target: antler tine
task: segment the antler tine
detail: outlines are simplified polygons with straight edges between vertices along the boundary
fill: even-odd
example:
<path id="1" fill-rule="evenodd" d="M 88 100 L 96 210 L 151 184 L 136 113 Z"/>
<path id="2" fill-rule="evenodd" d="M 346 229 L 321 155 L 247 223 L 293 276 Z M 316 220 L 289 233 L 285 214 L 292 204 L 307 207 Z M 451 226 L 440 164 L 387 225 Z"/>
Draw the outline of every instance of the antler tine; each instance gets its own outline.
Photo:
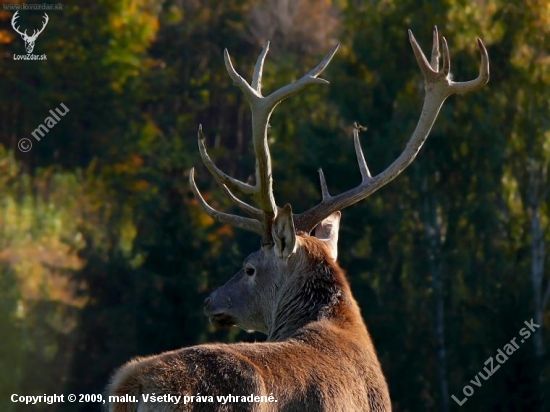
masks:
<path id="1" fill-rule="evenodd" d="M 30 37 L 34 38 L 38 36 L 44 30 L 46 26 L 49 21 L 49 17 L 46 12 L 43 17 L 46 20 L 44 21 L 41 29 L 34 29 L 33 31 L 33 35 Z"/>
<path id="2" fill-rule="evenodd" d="M 481 56 L 481 62 L 479 74 L 477 78 L 471 81 L 463 82 L 458 82 L 456 83 L 451 81 L 451 86 L 456 94 L 463 94 L 472 91 L 474 91 L 484 86 L 489 80 L 490 76 L 489 59 L 487 50 L 482 40 L 479 37 L 477 40 L 478 46 L 480 50 Z"/>
<path id="3" fill-rule="evenodd" d="M 262 211 L 242 201 L 235 196 L 227 187 L 227 186 L 222 184 L 221 186 L 226 196 L 232 200 L 234 204 L 250 216 L 255 219 L 259 221 L 263 219 L 264 215 Z"/>
<path id="4" fill-rule="evenodd" d="M 439 46 L 439 37 L 438 33 L 437 26 L 434 26 L 433 35 L 432 53 L 431 56 L 431 66 L 434 71 L 439 71 L 439 62 L 441 54 L 440 55 Z"/>
<path id="5" fill-rule="evenodd" d="M 481 54 L 480 74 L 475 80 L 464 82 L 454 82 L 449 79 L 450 63 L 450 55 L 446 39 L 442 38 L 442 52 L 443 66 L 440 70 L 438 60 L 439 49 L 438 44 L 433 45 L 431 62 L 429 62 L 416 41 L 411 31 L 409 29 L 409 39 L 419 67 L 424 77 L 425 85 L 425 96 L 422 110 L 416 127 L 403 152 L 389 167 L 379 174 L 371 178 L 362 170 L 363 181 L 360 185 L 337 196 L 326 197 L 315 207 L 295 217 L 296 228 L 309 233 L 322 220 L 332 213 L 343 209 L 367 197 L 399 175 L 415 158 L 427 138 L 429 133 L 446 98 L 453 94 L 470 92 L 478 89 L 487 83 L 489 79 L 489 61 L 487 51 L 482 41 L 477 39 Z M 361 170 L 364 159 L 361 152 L 357 151 L 357 155 Z M 437 28 L 434 28 L 434 44 L 438 42 Z M 356 149 L 361 146 L 356 138 Z M 357 129 L 354 133 L 358 133 Z"/>
<path id="6" fill-rule="evenodd" d="M 17 19 L 20 17 L 18 13 L 20 12 L 18 11 L 16 11 L 13 16 L 11 22 L 13 29 L 19 34 L 23 36 L 24 35 L 26 35 L 26 29 L 24 33 L 22 33 L 19 29 L 19 27 L 16 27 Z"/>
<path id="7" fill-rule="evenodd" d="M 330 84 L 327 80 L 318 77 L 328 65 L 332 59 L 339 47 L 337 43 L 331 50 L 315 68 L 295 82 L 285 86 L 270 94 L 267 98 L 272 110 L 274 107 L 285 99 L 297 93 L 310 84 Z"/>
<path id="8" fill-rule="evenodd" d="M 193 192 L 198 200 L 200 205 L 207 214 L 219 222 L 226 223 L 236 227 L 263 235 L 264 231 L 260 221 L 253 219 L 232 215 L 217 211 L 206 202 L 199 190 L 194 179 L 194 167 L 190 171 L 189 180 L 191 188 Z"/>
<path id="9" fill-rule="evenodd" d="M 323 170 L 320 167 L 318 171 L 319 172 L 320 184 L 321 188 L 322 198 L 323 200 L 331 197 L 329 193 L 326 181 Z"/>
<path id="10" fill-rule="evenodd" d="M 224 60 L 227 71 L 234 83 L 236 85 L 242 90 L 249 103 L 256 98 L 262 97 L 261 95 L 252 88 L 244 78 L 237 73 L 233 66 L 228 50 L 224 48 Z M 261 74 L 258 74 L 258 77 L 261 77 Z M 263 67 L 263 62 L 261 63 L 262 67 Z"/>
<path id="11" fill-rule="evenodd" d="M 202 129 L 202 124 L 200 124 L 198 131 L 198 140 L 199 152 L 205 165 L 224 192 L 236 205 L 252 217 L 259 220 L 263 217 L 262 211 L 247 204 L 236 197 L 233 194 L 228 187 L 229 186 L 236 190 L 244 194 L 253 194 L 254 190 L 254 187 L 246 183 L 240 181 L 229 176 L 219 169 L 210 158 L 206 150 L 205 138 Z"/>
<path id="12" fill-rule="evenodd" d="M 356 122 L 355 122 L 353 131 L 354 141 L 355 150 L 358 163 L 362 178 L 362 182 L 370 181 L 372 177 L 368 167 L 361 147 L 359 135 L 359 131 L 364 131 L 367 129 Z"/>
<path id="13" fill-rule="evenodd" d="M 214 178 L 220 185 L 226 185 L 230 188 L 246 195 L 253 195 L 255 188 L 248 184 L 233 178 L 227 175 L 216 166 L 209 156 L 206 149 L 206 141 L 202 129 L 202 125 L 199 125 L 198 134 L 198 145 L 201 158 L 203 162 Z"/>
<path id="14" fill-rule="evenodd" d="M 257 93 L 261 95 L 261 85 L 263 69 L 265 58 L 269 50 L 270 43 L 268 40 L 258 58 L 254 71 L 252 81 L 252 87 Z"/>

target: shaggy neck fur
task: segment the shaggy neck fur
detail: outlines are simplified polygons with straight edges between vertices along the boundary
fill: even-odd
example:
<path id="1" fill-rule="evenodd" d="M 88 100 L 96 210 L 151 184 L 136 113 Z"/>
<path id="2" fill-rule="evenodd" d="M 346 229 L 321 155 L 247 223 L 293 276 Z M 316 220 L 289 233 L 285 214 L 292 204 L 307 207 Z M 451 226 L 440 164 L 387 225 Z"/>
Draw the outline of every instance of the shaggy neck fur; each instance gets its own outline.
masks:
<path id="1" fill-rule="evenodd" d="M 348 283 L 342 270 L 332 258 L 326 246 L 320 241 L 312 237 L 302 235 L 299 238 L 300 246 L 295 256 L 291 257 L 295 261 L 288 264 L 295 265 L 292 275 L 284 281 L 278 296 L 278 302 L 268 332 L 268 341 L 279 341 L 290 338 L 300 329 L 310 323 L 324 319 L 355 318 L 351 311 L 359 315 L 359 310 L 351 295 Z"/>

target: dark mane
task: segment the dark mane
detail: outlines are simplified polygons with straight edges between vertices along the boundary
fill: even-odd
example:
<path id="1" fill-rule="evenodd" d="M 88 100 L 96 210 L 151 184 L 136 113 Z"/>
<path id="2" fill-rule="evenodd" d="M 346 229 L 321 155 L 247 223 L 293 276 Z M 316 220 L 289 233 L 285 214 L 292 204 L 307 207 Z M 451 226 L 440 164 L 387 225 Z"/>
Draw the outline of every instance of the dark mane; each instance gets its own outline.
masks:
<path id="1" fill-rule="evenodd" d="M 351 308 L 347 307 L 353 302 L 349 285 L 344 272 L 332 257 L 326 245 L 320 240 L 314 237 L 299 234 L 309 270 L 290 280 L 290 284 L 282 291 L 277 312 L 274 321 L 274 326 L 268 340 L 279 340 L 287 338 L 297 332 L 303 327 L 313 322 L 325 319 L 344 318 L 348 319 L 351 317 L 348 312 Z"/>
<path id="2" fill-rule="evenodd" d="M 323 241 L 320 240 L 315 237 L 303 234 L 299 234 L 305 250 L 308 262 L 312 267 L 319 268 L 321 272 L 328 270 L 332 275 L 333 280 L 338 287 L 342 288 L 349 288 L 349 283 L 344 271 L 333 258 L 328 248 Z"/>

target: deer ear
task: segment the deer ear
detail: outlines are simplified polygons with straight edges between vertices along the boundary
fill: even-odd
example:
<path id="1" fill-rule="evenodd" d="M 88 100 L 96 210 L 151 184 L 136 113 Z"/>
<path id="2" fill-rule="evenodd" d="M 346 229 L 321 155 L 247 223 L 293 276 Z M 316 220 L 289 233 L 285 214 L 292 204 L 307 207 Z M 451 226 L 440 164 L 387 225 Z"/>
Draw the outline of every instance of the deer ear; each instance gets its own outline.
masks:
<path id="1" fill-rule="evenodd" d="M 292 210 L 290 204 L 286 204 L 279 212 L 272 226 L 272 234 L 274 242 L 274 250 L 277 257 L 286 260 L 296 251 L 296 245 L 297 241 L 295 228 L 292 215 Z"/>
<path id="2" fill-rule="evenodd" d="M 340 225 L 341 213 L 340 211 L 336 211 L 319 223 L 316 227 L 314 231 L 314 236 L 319 239 L 323 241 L 328 247 L 334 260 L 337 260 L 337 255 L 338 251 L 337 249 L 339 226 Z"/>

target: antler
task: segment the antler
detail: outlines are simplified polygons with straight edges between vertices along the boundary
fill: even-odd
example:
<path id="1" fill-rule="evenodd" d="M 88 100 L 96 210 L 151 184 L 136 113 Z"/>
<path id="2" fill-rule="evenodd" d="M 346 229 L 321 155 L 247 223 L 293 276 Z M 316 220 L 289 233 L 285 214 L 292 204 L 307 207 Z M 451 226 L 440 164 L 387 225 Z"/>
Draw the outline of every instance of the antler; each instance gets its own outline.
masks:
<path id="1" fill-rule="evenodd" d="M 18 11 L 16 11 L 13 16 L 11 22 L 13 29 L 19 34 L 23 37 L 30 40 L 36 39 L 40 33 L 44 30 L 49 20 L 47 13 L 44 13 L 44 16 L 45 20 L 41 29 L 39 30 L 34 30 L 32 35 L 29 37 L 26 33 L 27 29 L 26 31 L 22 32 L 18 29 L 20 28 L 15 26 L 17 18 L 18 19 L 19 18 Z"/>
<path id="2" fill-rule="evenodd" d="M 11 22 L 13 28 L 16 32 L 22 36 L 27 36 L 26 33 L 26 29 L 25 32 L 21 32 L 18 27 L 15 26 L 16 22 L 17 19 L 19 18 L 18 11 L 16 11 L 13 16 Z"/>
<path id="3" fill-rule="evenodd" d="M 442 36 L 442 57 L 440 56 L 438 31 L 436 26 L 433 32 L 433 42 L 431 62 L 427 60 L 421 49 L 410 30 L 408 32 L 411 45 L 425 81 L 425 96 L 422 111 L 416 127 L 403 152 L 390 166 L 378 175 L 371 177 L 359 142 L 359 132 L 360 126 L 356 125 L 354 132 L 354 140 L 357 157 L 362 176 L 362 183 L 356 187 L 336 196 L 330 196 L 322 170 L 319 171 L 322 191 L 322 200 L 318 205 L 307 211 L 294 217 L 296 228 L 308 233 L 312 231 L 317 224 L 334 212 L 341 210 L 367 197 L 399 175 L 406 167 L 412 163 L 428 136 L 442 105 L 446 98 L 454 94 L 462 94 L 479 89 L 489 81 L 489 61 L 487 51 L 481 39 L 477 40 L 481 55 L 481 62 L 479 75 L 475 80 L 464 82 L 453 82 L 450 78 L 450 55 L 446 39 Z M 443 67 L 439 69 L 440 57 L 443 61 Z"/>
<path id="4" fill-rule="evenodd" d="M 204 164 L 227 195 L 237 206 L 252 218 L 246 218 L 228 214 L 217 211 L 207 204 L 197 187 L 194 177 L 194 168 L 190 173 L 190 181 L 191 187 L 205 212 L 219 221 L 258 233 L 262 236 L 262 243 L 267 244 L 272 243 L 271 232 L 271 227 L 278 210 L 273 194 L 273 188 L 271 159 L 267 139 L 267 130 L 270 116 L 277 105 L 287 98 L 297 93 L 310 84 L 328 84 L 328 81 L 318 77 L 328 65 L 338 48 L 337 44 L 320 63 L 312 70 L 294 83 L 285 86 L 264 97 L 261 92 L 261 82 L 264 61 L 269 49 L 269 41 L 263 49 L 259 56 L 254 70 L 251 85 L 234 70 L 227 48 L 224 52 L 224 58 L 227 71 L 235 84 L 240 88 L 249 104 L 252 112 L 252 135 L 256 161 L 255 173 L 256 177 L 255 185 L 248 184 L 231 177 L 226 174 L 217 167 L 208 155 L 202 130 L 199 125 L 198 138 L 199 151 Z M 231 191 L 251 197 L 260 208 L 254 207 L 238 199 Z"/>
<path id="5" fill-rule="evenodd" d="M 37 38 L 40 33 L 44 30 L 49 21 L 49 18 L 47 14 L 45 12 L 44 15 L 45 20 L 41 29 L 39 30 L 34 30 L 32 35 L 31 38 Z"/>

